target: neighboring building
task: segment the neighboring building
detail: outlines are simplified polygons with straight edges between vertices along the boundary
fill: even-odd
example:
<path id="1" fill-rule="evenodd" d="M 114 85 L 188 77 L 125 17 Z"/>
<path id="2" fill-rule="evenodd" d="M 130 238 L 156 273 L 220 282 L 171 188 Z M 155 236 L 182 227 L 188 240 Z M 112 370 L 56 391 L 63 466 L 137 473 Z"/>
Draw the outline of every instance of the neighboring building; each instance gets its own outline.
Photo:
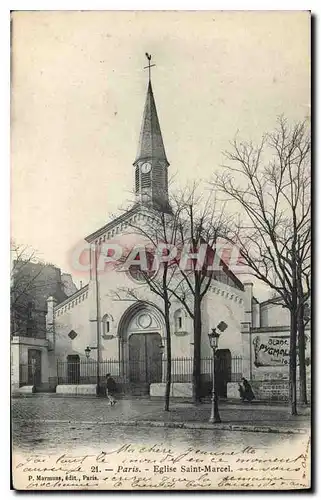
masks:
<path id="1" fill-rule="evenodd" d="M 75 288 L 69 275 L 61 275 L 60 269 L 50 264 L 34 263 L 24 259 L 13 262 L 11 285 L 11 353 L 12 385 L 16 387 L 35 381 L 39 388 L 43 381 L 42 372 L 46 373 L 48 364 L 47 355 L 49 347 L 46 321 L 48 296 L 54 295 L 60 301 L 64 301 Z M 68 287 L 66 287 L 62 277 L 67 276 Z"/>
<path id="2" fill-rule="evenodd" d="M 289 392 L 289 363 L 290 341 L 290 313 L 280 298 L 273 298 L 260 303 L 253 296 L 253 283 L 244 284 L 246 292 L 245 311 L 245 316 L 241 326 L 243 345 L 243 373 L 245 377 L 252 381 L 252 386 L 258 398 L 263 399 L 287 400 Z M 307 388 L 309 395 L 311 390 L 311 337 L 310 322 L 308 319 L 305 329 Z M 231 384 L 229 395 L 235 397 L 238 393 L 237 384 Z M 298 382 L 297 388 L 299 391 L 299 367 L 297 377 Z M 297 357 L 297 367 L 300 361 Z"/>
<path id="3" fill-rule="evenodd" d="M 68 297 L 72 295 L 77 292 L 77 287 L 73 281 L 71 274 L 66 273 L 62 273 L 61 278 L 61 280 L 63 287 L 64 292 L 66 295 Z"/>

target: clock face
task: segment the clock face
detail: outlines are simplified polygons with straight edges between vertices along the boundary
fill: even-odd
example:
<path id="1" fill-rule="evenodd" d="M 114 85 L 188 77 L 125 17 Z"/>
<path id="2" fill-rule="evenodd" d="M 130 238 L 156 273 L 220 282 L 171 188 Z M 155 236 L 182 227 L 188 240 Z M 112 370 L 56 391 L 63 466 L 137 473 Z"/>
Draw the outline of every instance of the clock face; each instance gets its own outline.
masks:
<path id="1" fill-rule="evenodd" d="M 150 172 L 151 168 L 151 164 L 147 162 L 143 164 L 142 163 L 141 169 L 142 173 L 146 174 L 146 173 Z"/>

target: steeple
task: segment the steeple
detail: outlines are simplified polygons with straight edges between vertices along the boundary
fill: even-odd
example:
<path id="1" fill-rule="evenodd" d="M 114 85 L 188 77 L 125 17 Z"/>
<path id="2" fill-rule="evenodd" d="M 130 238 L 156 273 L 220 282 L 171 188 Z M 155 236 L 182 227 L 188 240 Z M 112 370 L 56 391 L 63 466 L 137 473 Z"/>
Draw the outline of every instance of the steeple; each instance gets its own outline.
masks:
<path id="1" fill-rule="evenodd" d="M 148 62 L 149 78 L 145 105 L 138 147 L 137 155 L 134 163 L 135 171 L 135 190 L 137 201 L 145 205 L 149 205 L 164 210 L 168 208 L 168 175 L 167 171 L 169 164 L 166 155 L 156 108 L 150 77 L 150 70 L 153 65 L 150 64 L 151 57 L 147 53 Z"/>
<path id="2" fill-rule="evenodd" d="M 157 113 L 151 82 L 149 80 L 141 129 L 137 154 L 135 162 L 142 160 L 157 159 L 165 162 L 169 164 L 167 160 Z"/>

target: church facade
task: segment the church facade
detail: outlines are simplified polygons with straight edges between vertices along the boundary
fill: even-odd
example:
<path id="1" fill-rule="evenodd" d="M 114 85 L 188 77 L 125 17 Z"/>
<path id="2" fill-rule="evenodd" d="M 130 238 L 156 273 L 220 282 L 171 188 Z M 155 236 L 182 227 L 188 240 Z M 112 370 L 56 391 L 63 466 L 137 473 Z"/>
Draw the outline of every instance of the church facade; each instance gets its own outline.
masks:
<path id="1" fill-rule="evenodd" d="M 47 337 L 46 352 L 42 352 L 43 357 L 41 378 L 43 387 L 62 393 L 82 394 L 95 392 L 97 380 L 110 372 L 123 392 L 131 392 L 137 388 L 151 395 L 160 396 L 164 394 L 166 375 L 166 334 L 162 299 L 150 290 L 133 269 L 112 268 L 100 274 L 90 261 L 90 282 L 59 304 L 53 295 L 47 299 Z M 266 343 L 271 332 L 267 329 L 260 331 L 262 311 L 258 302 L 253 295 L 253 284 L 243 283 L 230 271 L 221 273 L 213 280 L 202 302 L 201 371 L 204 394 L 209 394 L 211 386 L 212 354 L 208 337 L 209 332 L 223 320 L 228 327 L 220 337 L 216 360 L 219 380 L 218 390 L 221 397 L 238 397 L 238 383 L 242 377 L 258 381 L 256 387 L 258 392 L 267 385 L 271 387 L 271 378 L 265 376 L 272 371 L 269 365 L 256 362 L 260 347 L 254 343 L 254 330 Z M 102 245 L 129 241 L 133 225 L 144 225 L 148 217 L 148 208 L 170 213 L 168 194 L 168 176 L 169 162 L 166 155 L 152 87 L 149 79 L 137 155 L 134 162 L 134 178 L 135 204 L 126 212 L 84 238 L 87 245 L 96 248 Z M 172 395 L 185 397 L 192 395 L 193 347 L 193 322 L 179 300 L 171 300 L 170 312 L 172 364 Z M 272 370 L 274 379 L 285 380 L 288 375 L 287 363 L 278 362 L 278 357 L 287 358 L 288 352 L 279 350 L 275 355 L 276 363 Z M 287 337 L 289 328 L 287 324 L 273 330 L 274 337 Z M 268 393 L 268 397 L 282 398 L 288 394 L 286 390 L 278 393 Z M 127 294 L 120 294 L 118 290 L 128 290 Z"/>
<path id="2" fill-rule="evenodd" d="M 50 377 L 52 385 L 70 385 L 65 383 L 74 376 L 77 382 L 94 381 L 96 376 L 95 367 L 99 356 L 102 376 L 108 371 L 125 389 L 138 384 L 147 386 L 151 393 L 157 395 L 163 393 L 166 374 L 166 334 L 162 299 L 152 292 L 146 283 L 142 283 L 131 268 L 125 271 L 116 268 L 97 275 L 92 268 L 90 282 L 66 301 L 56 305 L 54 298 L 48 299 L 48 331 L 53 346 Z M 124 214 L 84 238 L 88 244 L 98 248 L 106 242 L 111 245 L 130 237 L 133 225 L 144 225 L 150 207 L 157 210 L 170 211 L 168 196 L 168 173 L 169 163 L 166 156 L 151 83 L 149 80 L 137 155 L 134 162 L 134 186 L 136 199 L 133 207 Z M 202 368 L 204 380 L 211 381 L 211 359 L 212 353 L 207 334 L 222 320 L 228 325 L 227 333 L 221 336 L 218 356 L 221 356 L 227 380 L 233 370 L 233 376 L 240 380 L 242 373 L 242 337 L 240 325 L 243 320 L 245 287 L 232 273 L 222 274 L 220 281 L 214 280 L 202 304 Z M 173 390 L 175 394 L 191 393 L 192 360 L 193 356 L 193 321 L 179 301 L 171 300 L 170 310 Z M 119 298 L 120 288 L 135 291 L 135 298 L 129 295 Z M 88 365 L 91 360 L 93 369 L 88 377 Z M 99 327 L 97 327 L 97 317 L 101 318 Z M 100 337 L 98 350 L 97 331 Z M 99 300 L 99 315 L 96 307 Z M 99 280 L 99 293 L 96 289 Z"/>

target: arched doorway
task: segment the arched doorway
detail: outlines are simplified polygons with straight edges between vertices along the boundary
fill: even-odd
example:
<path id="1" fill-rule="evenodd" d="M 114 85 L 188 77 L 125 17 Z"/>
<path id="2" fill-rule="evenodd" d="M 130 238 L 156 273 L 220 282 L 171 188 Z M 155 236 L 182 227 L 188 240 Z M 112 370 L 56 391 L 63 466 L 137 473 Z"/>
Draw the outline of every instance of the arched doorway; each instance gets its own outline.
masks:
<path id="1" fill-rule="evenodd" d="M 126 385 L 144 387 L 147 394 L 150 384 L 162 382 L 163 372 L 163 353 L 162 355 L 164 341 L 163 334 L 164 330 L 163 317 L 161 312 L 157 307 L 150 303 L 138 301 L 126 310 L 121 319 L 118 328 L 118 333 L 120 340 L 120 354 L 122 369 L 122 379 Z"/>
<path id="2" fill-rule="evenodd" d="M 231 381 L 231 366 L 232 362 L 231 353 L 229 349 L 220 349 L 216 351 L 215 366 L 215 378 L 216 390 L 218 397 L 225 398 L 227 397 L 227 383 Z"/>

